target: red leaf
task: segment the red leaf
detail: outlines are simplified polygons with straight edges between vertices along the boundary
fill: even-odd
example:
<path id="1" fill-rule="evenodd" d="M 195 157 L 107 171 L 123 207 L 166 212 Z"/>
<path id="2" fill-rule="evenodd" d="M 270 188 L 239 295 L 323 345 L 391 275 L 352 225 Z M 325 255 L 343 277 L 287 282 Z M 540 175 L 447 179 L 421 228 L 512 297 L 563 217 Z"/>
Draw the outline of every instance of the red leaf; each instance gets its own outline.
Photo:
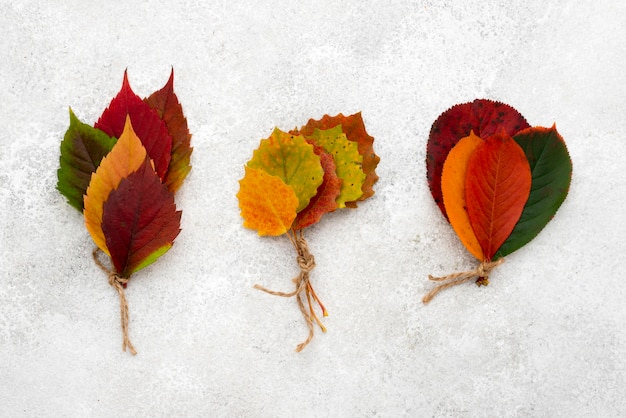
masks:
<path id="1" fill-rule="evenodd" d="M 487 261 L 491 261 L 492 257 L 509 236 L 519 219 L 530 192 L 531 182 L 531 175 L 529 163 L 523 150 L 512 138 L 504 132 L 489 137 L 476 148 L 470 159 L 467 168 L 466 185 L 466 199 L 467 211 L 473 228 Z"/>
<path id="2" fill-rule="evenodd" d="M 172 138 L 168 132 L 166 124 L 153 109 L 131 90 L 125 70 L 123 84 L 121 90 L 111 102 L 94 126 L 111 136 L 118 138 L 123 131 L 127 115 L 130 116 L 133 129 L 142 142 L 149 156 L 154 162 L 156 171 L 161 179 L 164 179 L 171 158 Z"/>
<path id="3" fill-rule="evenodd" d="M 441 177 L 444 163 L 449 152 L 460 139 L 469 135 L 472 129 L 477 136 L 483 138 L 498 133 L 503 129 L 510 136 L 530 126 L 522 115 L 514 108 L 505 104 L 485 99 L 477 99 L 471 102 L 456 105 L 441 114 L 432 126 L 427 146 L 426 164 L 427 168 L 427 179 L 433 198 L 447 220 L 447 214 L 443 202 L 443 197 L 441 189 Z"/>
<path id="4" fill-rule="evenodd" d="M 311 136 L 315 129 L 325 130 L 330 129 L 338 125 L 342 125 L 342 130 L 348 140 L 357 142 L 358 146 L 359 154 L 363 156 L 362 170 L 366 174 L 366 178 L 362 187 L 363 195 L 356 201 L 362 201 L 370 197 L 374 194 L 373 186 L 379 178 L 375 171 L 380 159 L 374 152 L 373 147 L 374 138 L 369 135 L 366 131 L 362 117 L 360 112 L 346 117 L 341 113 L 335 116 L 324 115 L 321 120 L 316 120 L 310 119 L 306 125 L 300 129 L 299 133 L 305 136 Z M 356 202 L 346 202 L 346 206 L 356 208 Z"/>
<path id="5" fill-rule="evenodd" d="M 179 189 L 191 169 L 190 160 L 193 149 L 190 145 L 191 135 L 189 132 L 187 122 L 177 97 L 173 90 L 174 76 L 173 68 L 170 77 L 168 81 L 163 88 L 150 95 L 145 101 L 150 107 L 156 111 L 159 116 L 165 123 L 168 131 L 172 138 L 171 160 L 164 181 L 170 191 L 174 193 Z"/>
<path id="6" fill-rule="evenodd" d="M 106 244 L 117 272 L 124 277 L 128 277 L 134 272 L 152 263 L 172 246 L 174 240 L 180 231 L 181 211 L 176 211 L 173 196 L 161 182 L 151 166 L 150 161 L 147 157 L 138 170 L 121 180 L 118 188 L 112 191 L 103 206 L 102 229 L 106 239 Z"/>
<path id="7" fill-rule="evenodd" d="M 337 207 L 336 199 L 339 195 L 341 190 L 342 181 L 336 174 L 336 169 L 333 157 L 329 154 L 321 147 L 313 144 L 315 153 L 319 155 L 321 164 L 324 170 L 323 183 L 318 187 L 316 195 L 312 197 L 307 207 L 299 212 L 292 226 L 292 229 L 298 230 L 317 223 L 323 214 L 334 211 Z"/>

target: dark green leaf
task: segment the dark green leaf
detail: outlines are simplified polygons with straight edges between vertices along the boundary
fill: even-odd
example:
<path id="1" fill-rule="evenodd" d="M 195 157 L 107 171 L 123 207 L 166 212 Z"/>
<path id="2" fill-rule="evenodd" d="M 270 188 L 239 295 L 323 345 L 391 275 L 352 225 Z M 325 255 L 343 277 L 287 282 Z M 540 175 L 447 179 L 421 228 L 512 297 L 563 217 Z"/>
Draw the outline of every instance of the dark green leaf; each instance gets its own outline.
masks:
<path id="1" fill-rule="evenodd" d="M 511 234 L 498 251 L 494 259 L 506 256 L 530 242 L 545 226 L 553 217 L 566 197 L 571 180 L 572 168 L 572 163 L 563 139 L 554 126 L 552 128 L 532 127 L 519 132 L 513 138 L 525 152 L 531 168 L 532 180 L 530 195 L 519 220 Z"/>

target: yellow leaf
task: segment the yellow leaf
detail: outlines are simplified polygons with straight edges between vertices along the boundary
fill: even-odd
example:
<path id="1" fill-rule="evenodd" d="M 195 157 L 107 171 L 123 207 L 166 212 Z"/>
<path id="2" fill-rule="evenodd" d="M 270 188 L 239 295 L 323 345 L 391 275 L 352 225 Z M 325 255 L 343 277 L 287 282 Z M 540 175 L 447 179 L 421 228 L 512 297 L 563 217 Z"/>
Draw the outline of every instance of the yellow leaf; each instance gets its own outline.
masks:
<path id="1" fill-rule="evenodd" d="M 110 256 L 102 228 L 103 206 L 112 190 L 117 189 L 121 180 L 139 168 L 146 158 L 147 153 L 141 141 L 133 130 L 128 115 L 123 132 L 109 154 L 103 158 L 96 172 L 92 176 L 84 198 L 84 214 L 86 226 L 96 245 L 106 254 Z"/>
<path id="2" fill-rule="evenodd" d="M 476 135 L 472 131 L 468 137 L 463 138 L 452 148 L 444 162 L 441 181 L 441 186 L 443 194 L 443 202 L 451 225 L 463 244 L 471 254 L 475 256 L 481 263 L 484 259 L 484 254 L 475 234 L 466 209 L 465 187 L 468 162 L 476 147 L 484 141 Z"/>
<path id="3" fill-rule="evenodd" d="M 237 195 L 245 227 L 257 230 L 259 235 L 268 235 L 277 236 L 287 232 L 296 216 L 296 210 L 299 201 L 293 189 L 282 181 L 279 177 L 270 175 L 263 170 L 245 167 L 245 176 L 240 182 L 240 189 Z"/>

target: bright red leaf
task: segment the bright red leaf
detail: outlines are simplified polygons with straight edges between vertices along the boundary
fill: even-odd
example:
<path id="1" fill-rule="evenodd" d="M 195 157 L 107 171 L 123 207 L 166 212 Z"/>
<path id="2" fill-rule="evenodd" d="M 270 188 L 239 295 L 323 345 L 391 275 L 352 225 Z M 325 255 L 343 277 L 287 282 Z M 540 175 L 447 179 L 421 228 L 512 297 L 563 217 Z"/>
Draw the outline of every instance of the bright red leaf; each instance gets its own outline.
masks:
<path id="1" fill-rule="evenodd" d="M 150 158 L 154 161 L 155 169 L 160 178 L 164 179 L 171 159 L 172 137 L 168 132 L 166 124 L 151 107 L 132 91 L 125 71 L 121 90 L 108 106 L 94 126 L 111 136 L 118 138 L 123 131 L 127 115 L 130 115 L 132 125 L 135 132 L 142 142 Z"/>
<path id="2" fill-rule="evenodd" d="M 519 219 L 530 192 L 531 182 L 531 175 L 529 163 L 523 150 L 512 138 L 504 132 L 488 137 L 479 145 L 471 156 L 467 167 L 466 186 L 466 202 L 469 218 L 486 260 L 490 261 L 499 248 L 509 236 Z"/>
<path id="3" fill-rule="evenodd" d="M 106 244 L 117 272 L 124 277 L 128 277 L 134 272 L 152 263 L 171 248 L 174 240 L 180 231 L 180 224 L 181 212 L 176 210 L 173 196 L 161 182 L 152 167 L 150 161 L 147 157 L 139 169 L 121 180 L 119 187 L 111 192 L 103 207 L 102 229 L 106 239 Z"/>
<path id="4" fill-rule="evenodd" d="M 530 126 L 522 115 L 514 108 L 505 104 L 485 99 L 477 99 L 471 102 L 456 105 L 441 114 L 432 126 L 427 146 L 427 154 L 426 159 L 428 183 L 433 197 L 443 215 L 447 218 L 441 188 L 441 177 L 444 163 L 448 154 L 454 145 L 461 139 L 469 135 L 472 130 L 477 136 L 484 138 L 502 131 L 502 128 L 510 136 Z"/>

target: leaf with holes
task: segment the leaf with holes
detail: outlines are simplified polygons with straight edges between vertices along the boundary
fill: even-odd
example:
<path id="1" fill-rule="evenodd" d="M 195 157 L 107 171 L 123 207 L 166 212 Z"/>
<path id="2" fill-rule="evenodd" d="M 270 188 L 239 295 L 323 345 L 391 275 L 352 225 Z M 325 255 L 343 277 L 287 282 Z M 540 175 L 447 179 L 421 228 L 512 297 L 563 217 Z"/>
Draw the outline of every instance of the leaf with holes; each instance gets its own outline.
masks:
<path id="1" fill-rule="evenodd" d="M 358 200 L 363 195 L 362 186 L 365 180 L 366 176 L 362 169 L 362 165 L 363 157 L 359 154 L 357 144 L 352 141 L 348 141 L 346 136 L 342 131 L 340 126 L 325 130 L 316 129 L 308 138 L 317 145 L 323 147 L 325 151 L 333 157 L 336 168 L 337 176 L 342 180 L 341 191 L 336 200 L 338 208 L 346 208 L 346 202 Z"/>
<path id="2" fill-rule="evenodd" d="M 122 134 L 125 126 L 127 115 L 130 117 L 134 130 L 154 163 L 156 171 L 160 178 L 164 179 L 167 172 L 171 157 L 172 143 L 172 137 L 169 133 L 166 124 L 151 107 L 133 92 L 128 81 L 127 72 L 125 72 L 121 90 L 112 101 L 96 123 L 95 128 L 99 129 L 111 136 L 118 137 Z"/>
<path id="3" fill-rule="evenodd" d="M 165 86 L 148 97 L 144 100 L 151 108 L 155 110 L 159 117 L 164 121 L 168 131 L 172 138 L 171 157 L 164 181 L 170 191 L 174 193 L 179 189 L 191 169 L 190 160 L 193 149 L 190 145 L 191 135 L 188 130 L 187 121 L 183 113 L 182 108 L 174 91 L 174 72 L 173 68 L 170 77 Z"/>
<path id="4" fill-rule="evenodd" d="M 478 145 L 469 159 L 466 178 L 466 198 L 467 210 L 471 224 L 486 260 L 491 261 L 496 252 L 509 236 L 519 219 L 530 192 L 531 182 L 531 174 L 529 164 L 521 147 L 503 131 L 485 139 L 482 143 Z"/>
<path id="5" fill-rule="evenodd" d="M 172 247 L 174 240 L 180 232 L 180 224 L 181 212 L 176 210 L 173 195 L 161 181 L 151 165 L 150 160 L 146 157 L 138 169 L 121 179 L 118 187 L 110 193 L 103 206 L 102 228 L 112 261 L 118 273 L 124 277 L 129 277 L 133 273 L 151 264 Z"/>
<path id="6" fill-rule="evenodd" d="M 444 216 L 448 218 L 443 200 L 441 181 L 443 166 L 449 152 L 460 139 L 466 137 L 472 131 L 479 137 L 484 138 L 500 132 L 504 129 L 506 133 L 510 136 L 530 126 L 519 112 L 511 106 L 499 102 L 483 99 L 477 99 L 471 102 L 455 105 L 440 115 L 432 125 L 427 145 L 426 156 L 427 178 L 432 195 Z"/>
<path id="7" fill-rule="evenodd" d="M 357 142 L 358 147 L 358 151 L 362 158 L 362 170 L 365 174 L 365 179 L 362 185 L 362 193 L 359 198 L 354 201 L 348 201 L 345 203 L 347 207 L 353 208 L 357 207 L 356 201 L 362 201 L 370 197 L 374 194 L 373 186 L 379 178 L 375 171 L 380 159 L 375 153 L 373 147 L 374 138 L 368 134 L 365 128 L 361 113 L 360 112 L 346 117 L 340 113 L 335 116 L 324 115 L 320 120 L 310 119 L 306 125 L 299 130 L 299 133 L 305 136 L 311 136 L 316 129 L 325 130 L 340 126 L 342 131 L 346 136 L 349 141 Z"/>
<path id="8" fill-rule="evenodd" d="M 68 200 L 69 204 L 82 212 L 84 207 L 84 197 L 92 175 L 96 170 L 104 156 L 110 152 L 117 140 L 99 130 L 81 122 L 70 108 L 70 125 L 61 144 L 60 167 L 57 172 L 58 179 L 57 188 Z"/>

